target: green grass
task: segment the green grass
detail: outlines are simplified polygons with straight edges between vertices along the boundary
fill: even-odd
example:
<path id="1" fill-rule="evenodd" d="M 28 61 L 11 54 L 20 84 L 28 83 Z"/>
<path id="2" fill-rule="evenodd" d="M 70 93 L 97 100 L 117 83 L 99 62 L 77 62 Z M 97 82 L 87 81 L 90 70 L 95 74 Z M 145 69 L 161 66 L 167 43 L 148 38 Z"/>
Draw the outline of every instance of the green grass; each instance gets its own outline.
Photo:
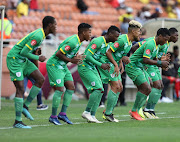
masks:
<path id="1" fill-rule="evenodd" d="M 44 111 L 36 111 L 36 101 L 33 101 L 30 107 L 30 111 L 32 115 L 35 119 L 34 121 L 30 121 L 23 117 L 23 121 L 25 124 L 33 126 L 33 128 L 29 130 L 11 128 L 14 122 L 15 113 L 14 110 L 14 102 L 11 100 L 2 100 L 2 108 L 0 111 L 0 142 L 38 142 L 49 142 L 53 141 L 64 142 L 99 142 L 101 141 L 106 142 L 133 142 L 131 141 L 140 142 L 175 142 L 180 142 L 180 102 L 176 102 L 171 104 L 158 104 L 156 108 L 157 114 L 161 119 L 155 120 L 147 120 L 142 122 L 133 120 L 128 116 L 128 112 L 134 103 L 128 103 L 128 107 L 116 107 L 114 113 L 116 118 L 122 121 L 118 123 L 107 122 L 102 124 L 89 124 L 85 120 L 81 118 L 81 114 L 85 108 L 87 101 L 83 100 L 77 102 L 73 100 L 68 110 L 68 116 L 72 122 L 80 124 L 71 125 L 67 125 L 56 126 L 48 122 L 49 117 L 51 112 L 51 101 L 45 101 L 45 103 L 49 105 L 49 109 Z M 102 121 L 102 114 L 103 108 L 99 108 L 96 115 L 97 119 Z"/>

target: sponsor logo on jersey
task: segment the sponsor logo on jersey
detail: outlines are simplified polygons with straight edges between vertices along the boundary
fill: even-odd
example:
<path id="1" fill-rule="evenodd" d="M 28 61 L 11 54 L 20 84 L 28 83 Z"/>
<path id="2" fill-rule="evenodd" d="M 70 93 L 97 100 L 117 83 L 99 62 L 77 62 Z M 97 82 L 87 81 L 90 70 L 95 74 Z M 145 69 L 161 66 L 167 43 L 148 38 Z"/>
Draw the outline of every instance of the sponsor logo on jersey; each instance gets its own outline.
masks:
<path id="1" fill-rule="evenodd" d="M 31 43 L 32 46 L 34 46 L 38 43 L 37 42 L 36 40 L 32 40 Z"/>
<path id="2" fill-rule="evenodd" d="M 146 52 L 147 55 L 151 54 L 150 53 L 150 49 L 147 49 Z"/>
<path id="3" fill-rule="evenodd" d="M 142 44 L 143 45 L 146 41 L 143 41 Z"/>
<path id="4" fill-rule="evenodd" d="M 92 44 L 91 48 L 94 49 L 96 49 L 97 45 L 96 47 L 96 44 Z"/>
<path id="5" fill-rule="evenodd" d="M 117 48 L 119 47 L 119 43 L 117 41 L 115 44 L 114 42 L 114 47 Z"/>
<path id="6" fill-rule="evenodd" d="M 17 72 L 16 75 L 18 77 L 22 76 L 21 75 L 21 72 Z"/>
<path id="7" fill-rule="evenodd" d="M 57 79 L 56 81 L 58 85 L 59 84 L 61 83 L 61 79 Z"/>
<path id="8" fill-rule="evenodd" d="M 65 49 L 67 51 L 69 51 L 71 49 L 70 46 L 66 46 Z"/>

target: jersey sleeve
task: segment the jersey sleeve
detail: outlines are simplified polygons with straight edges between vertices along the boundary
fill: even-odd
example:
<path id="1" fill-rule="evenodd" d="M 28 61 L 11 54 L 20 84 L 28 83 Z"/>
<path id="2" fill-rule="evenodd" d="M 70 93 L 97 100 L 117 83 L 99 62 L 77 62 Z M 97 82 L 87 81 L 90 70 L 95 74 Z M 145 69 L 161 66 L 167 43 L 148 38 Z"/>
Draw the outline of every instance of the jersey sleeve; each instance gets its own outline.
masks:
<path id="1" fill-rule="evenodd" d="M 117 52 L 115 51 L 118 50 L 120 48 L 124 47 L 124 43 L 123 40 L 119 40 L 111 44 L 110 43 L 110 48 L 113 52 Z"/>
<path id="2" fill-rule="evenodd" d="M 150 59 L 151 58 L 154 47 L 152 44 L 147 42 L 144 47 L 144 50 L 143 57 L 149 58 Z"/>
<path id="3" fill-rule="evenodd" d="M 41 41 L 41 38 L 39 37 L 34 36 L 34 37 L 29 40 L 25 45 L 30 51 L 34 50 L 34 48 L 38 47 Z"/>
<path id="4" fill-rule="evenodd" d="M 92 44 L 88 49 L 88 53 L 89 51 L 92 55 L 93 54 L 101 47 L 102 44 L 103 43 L 95 39 Z"/>
<path id="5" fill-rule="evenodd" d="M 75 43 L 71 41 L 70 41 L 66 43 L 61 47 L 60 48 L 59 50 L 64 54 L 66 54 L 70 52 L 71 50 L 75 48 Z"/>

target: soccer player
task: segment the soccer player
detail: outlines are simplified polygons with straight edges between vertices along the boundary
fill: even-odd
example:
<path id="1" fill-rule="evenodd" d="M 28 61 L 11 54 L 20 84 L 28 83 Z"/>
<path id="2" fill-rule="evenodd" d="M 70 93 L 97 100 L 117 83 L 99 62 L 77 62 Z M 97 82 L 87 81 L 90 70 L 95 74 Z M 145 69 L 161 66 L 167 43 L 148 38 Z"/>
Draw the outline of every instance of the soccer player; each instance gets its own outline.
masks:
<path id="1" fill-rule="evenodd" d="M 161 96 L 161 93 L 163 88 L 163 84 L 161 74 L 159 68 L 155 65 L 151 65 L 145 64 L 145 68 L 147 68 L 147 72 L 149 75 L 153 83 L 152 89 L 150 95 L 149 93 L 149 98 L 146 106 L 144 110 L 143 110 L 146 117 L 151 119 L 158 118 L 155 113 L 154 111 L 155 105 L 156 105 L 158 101 Z M 159 45 L 158 47 L 159 47 L 158 55 L 158 59 L 163 60 L 164 56 L 165 58 L 166 61 L 166 57 L 164 55 L 166 54 L 168 49 L 170 45 L 170 42 L 176 43 L 178 39 L 178 30 L 175 28 L 171 28 L 169 29 L 170 35 L 170 37 L 168 41 L 162 46 Z"/>
<path id="2" fill-rule="evenodd" d="M 123 68 L 122 61 L 121 59 L 123 58 L 123 60 L 126 64 L 130 62 L 129 59 L 130 58 L 126 56 L 127 54 L 130 50 L 132 46 L 132 41 L 139 41 L 140 39 L 141 29 L 142 25 L 138 22 L 134 20 L 131 20 L 129 23 L 128 33 L 119 36 L 118 40 L 113 43 L 110 44 L 109 48 L 106 53 L 106 55 L 101 58 L 102 61 L 106 63 L 109 63 L 111 68 L 109 72 L 98 67 L 103 83 L 110 83 L 111 88 L 108 94 L 106 111 L 105 112 L 103 115 L 103 118 L 109 121 L 114 122 L 118 122 L 118 120 L 114 118 L 112 112 L 114 108 L 117 103 L 119 95 L 123 88 L 122 85 L 121 80 L 121 76 L 119 72 L 119 62 L 120 64 L 121 62 L 120 67 Z"/>
<path id="3" fill-rule="evenodd" d="M 141 47 L 136 50 L 134 54 L 130 57 L 130 63 L 126 65 L 126 69 L 125 67 L 126 72 L 128 75 L 133 81 L 136 86 L 137 86 L 138 90 L 136 97 L 135 103 L 134 104 L 132 110 L 129 111 L 130 115 L 137 120 L 143 120 L 139 114 L 138 115 L 137 109 L 142 107 L 151 91 L 150 80 L 150 78 L 148 74 L 144 68 L 143 63 L 145 64 L 156 65 L 163 68 L 167 68 L 169 63 L 168 61 L 155 60 L 158 54 L 158 49 L 159 51 L 158 44 L 163 45 L 169 40 L 169 36 L 170 34 L 168 29 L 164 28 L 160 28 L 157 32 L 155 39 L 152 39 L 147 42 L 144 43 Z"/>
<path id="4" fill-rule="evenodd" d="M 89 100 L 85 110 L 82 114 L 82 117 L 88 120 L 89 122 L 102 123 L 102 122 L 97 120 L 95 116 L 95 114 L 99 105 L 103 92 L 104 91 L 101 79 L 97 70 L 96 67 L 101 68 L 104 70 L 108 70 L 110 69 L 110 65 L 107 63 L 102 63 L 100 60 L 100 59 L 105 53 L 109 42 L 115 42 L 117 39 L 120 33 L 120 29 L 115 26 L 110 26 L 105 36 L 101 36 L 92 40 L 85 51 L 86 58 L 82 64 L 78 66 L 78 71 L 81 78 L 85 86 L 90 94 Z"/>
<path id="5" fill-rule="evenodd" d="M 58 49 L 50 58 L 47 62 L 46 66 L 48 74 L 50 84 L 54 89 L 55 91 L 53 96 L 52 107 L 52 113 L 48 121 L 56 125 L 61 125 L 61 124 L 58 119 L 62 120 L 67 123 L 69 124 L 73 124 L 68 118 L 66 114 L 67 109 L 70 104 L 72 98 L 72 94 L 73 94 L 75 89 L 71 72 L 69 70 L 67 67 L 67 63 L 70 62 L 75 64 L 79 64 L 83 59 L 85 55 L 78 55 L 78 51 L 82 43 L 82 41 L 86 40 L 86 41 L 90 40 L 91 36 L 91 27 L 89 24 L 85 23 L 81 23 L 78 27 L 78 34 L 71 36 L 66 39 L 60 44 Z M 57 110 L 59 106 L 61 98 L 63 92 L 64 93 L 63 101 L 63 103 L 61 111 L 57 117 Z M 66 89 L 65 94 L 64 91 L 64 85 Z"/>
<path id="6" fill-rule="evenodd" d="M 30 126 L 26 126 L 22 121 L 21 113 L 22 114 L 23 113 L 28 119 L 33 120 L 34 120 L 30 113 L 29 114 L 28 108 L 33 99 L 36 97 L 39 92 L 44 81 L 44 77 L 43 76 L 35 65 L 30 61 L 27 59 L 38 60 L 44 62 L 46 58 L 42 55 L 40 56 L 32 54 L 31 51 L 38 47 L 42 42 L 47 35 L 51 33 L 54 34 L 56 33 L 56 22 L 55 18 L 50 16 L 46 16 L 42 21 L 43 28 L 38 29 L 30 33 L 20 40 L 9 52 L 7 56 L 7 66 L 10 72 L 10 76 L 16 88 L 16 96 L 14 100 L 15 104 L 15 109 L 16 115 L 15 122 L 13 126 L 15 128 L 31 128 Z M 23 106 L 24 83 L 24 76 L 29 76 L 35 80 L 35 82 L 30 91 L 29 95 L 25 101 Z"/>

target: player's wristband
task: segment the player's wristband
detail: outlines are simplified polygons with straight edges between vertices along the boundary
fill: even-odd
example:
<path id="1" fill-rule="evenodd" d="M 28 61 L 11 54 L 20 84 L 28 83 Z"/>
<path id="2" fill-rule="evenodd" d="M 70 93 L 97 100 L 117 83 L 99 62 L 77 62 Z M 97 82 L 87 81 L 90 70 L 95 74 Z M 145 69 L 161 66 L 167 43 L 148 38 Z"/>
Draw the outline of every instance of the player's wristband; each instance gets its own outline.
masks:
<path id="1" fill-rule="evenodd" d="M 157 64 L 160 68 L 162 64 L 162 63 L 159 59 L 157 62 Z"/>

